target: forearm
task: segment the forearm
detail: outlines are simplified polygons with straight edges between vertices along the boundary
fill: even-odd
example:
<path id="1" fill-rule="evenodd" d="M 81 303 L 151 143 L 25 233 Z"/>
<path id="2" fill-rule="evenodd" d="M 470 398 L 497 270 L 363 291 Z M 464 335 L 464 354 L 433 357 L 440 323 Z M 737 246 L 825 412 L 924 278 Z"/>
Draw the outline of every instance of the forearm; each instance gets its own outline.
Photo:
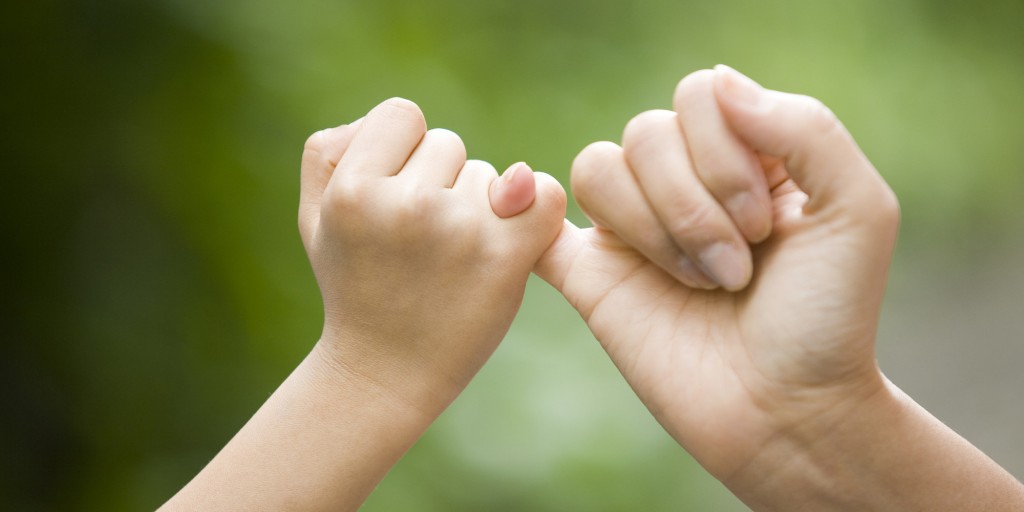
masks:
<path id="1" fill-rule="evenodd" d="M 724 483 L 755 511 L 785 510 L 904 510 L 908 511 L 955 510 L 1024 511 L 1024 486 L 979 450 L 934 417 L 887 380 L 885 386 L 843 421 L 833 423 L 826 432 L 798 428 L 774 440 L 748 467 Z"/>
<path id="2" fill-rule="evenodd" d="M 320 344 L 315 348 L 221 452 L 184 488 L 162 508 L 170 510 L 355 510 L 394 464 L 437 416 L 414 407 L 369 381 L 340 369 L 326 357 Z"/>

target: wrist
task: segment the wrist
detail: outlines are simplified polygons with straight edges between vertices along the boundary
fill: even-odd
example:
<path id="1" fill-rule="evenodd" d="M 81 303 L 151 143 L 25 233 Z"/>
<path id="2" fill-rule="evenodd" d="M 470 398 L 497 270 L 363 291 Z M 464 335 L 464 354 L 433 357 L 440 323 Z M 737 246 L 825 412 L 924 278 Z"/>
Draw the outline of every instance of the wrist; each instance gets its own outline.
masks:
<path id="1" fill-rule="evenodd" d="M 880 495 L 886 488 L 876 480 L 885 476 L 878 466 L 877 450 L 889 449 L 892 439 L 887 439 L 898 427 L 907 425 L 902 420 L 908 413 L 908 398 L 877 370 L 873 376 L 840 394 L 831 394 L 823 406 L 801 406 L 802 411 L 780 421 L 779 427 L 755 455 L 740 469 L 722 479 L 723 483 L 754 510 L 877 510 L 868 500 L 879 499 L 886 502 Z"/>
<path id="2" fill-rule="evenodd" d="M 958 510 L 1015 511 L 1024 506 L 1024 486 L 987 456 L 933 416 L 879 373 L 880 386 L 850 407 L 794 427 L 779 434 L 748 465 L 723 483 L 754 510 L 886 511 L 891 510 Z"/>
<path id="3" fill-rule="evenodd" d="M 390 391 L 371 380 L 338 366 L 325 350 L 326 344 L 319 342 L 311 352 L 218 455 L 180 492 L 165 506 L 165 510 L 356 510 L 387 472 L 427 429 L 436 416 L 395 397 Z"/>
<path id="4" fill-rule="evenodd" d="M 381 404 L 411 418 L 427 426 L 442 413 L 464 387 L 447 378 L 443 372 L 432 368 L 429 362 L 417 359 L 414 354 L 398 353 L 385 343 L 350 343 L 349 335 L 339 331 L 326 331 L 314 347 L 309 357 L 310 368 L 321 382 L 339 389 L 347 389 L 369 397 Z M 365 346 L 372 346 L 376 350 L 366 351 Z"/>

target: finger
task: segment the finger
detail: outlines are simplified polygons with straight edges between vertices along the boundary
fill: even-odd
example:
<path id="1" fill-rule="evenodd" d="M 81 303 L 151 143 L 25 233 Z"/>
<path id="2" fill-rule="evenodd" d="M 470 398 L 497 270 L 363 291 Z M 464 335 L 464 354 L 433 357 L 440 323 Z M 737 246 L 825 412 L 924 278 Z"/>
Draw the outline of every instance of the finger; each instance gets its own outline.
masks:
<path id="1" fill-rule="evenodd" d="M 345 175 L 378 176 L 393 176 L 400 171 L 426 132 L 426 124 L 423 114 L 415 103 L 401 98 L 391 98 L 381 103 L 369 112 L 337 167 L 338 171 Z"/>
<path id="2" fill-rule="evenodd" d="M 675 111 L 648 111 L 637 116 L 628 123 L 623 136 L 623 148 L 627 161 L 660 223 L 671 238 L 711 279 L 730 291 L 742 289 L 748 283 L 752 273 L 752 262 L 749 248 L 746 241 L 728 214 L 705 187 L 693 169 L 686 143 L 680 130 Z"/>
<path id="3" fill-rule="evenodd" d="M 526 272 L 532 269 L 536 260 L 555 238 L 564 219 L 567 199 L 563 187 L 552 177 L 544 173 L 534 173 L 524 162 L 512 166 L 506 173 L 513 187 L 529 191 L 529 202 L 523 207 L 517 207 L 518 212 L 508 217 L 486 214 L 490 219 L 487 230 L 502 233 L 492 238 L 494 255 L 518 254 L 526 256 L 507 260 L 508 266 L 517 266 Z M 460 173 L 452 190 L 476 206 L 494 210 L 488 193 L 496 187 L 495 183 L 501 181 L 495 169 L 489 163 L 478 160 L 469 160 Z M 514 184 L 522 180 L 530 184 Z"/>
<path id="4" fill-rule="evenodd" d="M 492 209 L 497 216 L 504 218 L 511 217 L 523 212 L 529 207 L 536 197 L 536 181 L 532 170 L 525 162 L 520 162 L 513 165 L 502 174 L 500 178 L 492 181 L 489 188 L 489 198 Z"/>
<path id="5" fill-rule="evenodd" d="M 714 85 L 716 97 L 727 123 L 740 139 L 756 151 L 783 159 L 788 174 L 809 198 L 803 210 L 808 213 L 825 210 L 836 210 L 840 212 L 857 212 L 862 219 L 879 215 L 888 220 L 898 209 L 894 195 L 832 112 L 819 101 L 810 97 L 767 90 L 731 68 L 719 64 L 715 69 Z"/>
<path id="6" fill-rule="evenodd" d="M 565 217 L 567 198 L 564 188 L 554 177 L 542 172 L 533 172 L 524 164 L 519 164 L 523 166 L 513 177 L 513 182 L 520 180 L 532 182 L 529 188 L 532 192 L 531 201 L 519 213 L 501 220 L 502 225 L 512 232 L 513 245 L 507 250 L 512 251 L 525 246 L 532 257 L 539 258 L 554 240 L 561 229 Z M 530 260 L 528 268 L 532 268 L 535 262 Z"/>
<path id="7" fill-rule="evenodd" d="M 764 240 L 771 232 L 772 204 L 764 173 L 754 152 L 741 142 L 725 123 L 715 97 L 713 85 L 714 71 L 703 70 L 688 75 L 677 86 L 674 97 L 674 105 L 697 175 L 706 188 L 725 209 L 747 241 L 754 243 Z"/>
<path id="8" fill-rule="evenodd" d="M 543 253 L 535 264 L 533 271 L 537 276 L 547 282 L 566 297 L 575 308 L 582 298 L 571 293 L 565 285 L 567 277 L 580 252 L 586 243 L 580 229 L 574 225 L 567 219 L 563 219 L 563 224 L 553 241 Z"/>
<path id="9" fill-rule="evenodd" d="M 471 200 L 489 203 L 487 196 L 487 191 L 490 187 L 492 182 L 498 178 L 498 174 L 496 170 L 489 162 L 472 159 L 467 161 L 459 172 L 452 188 L 458 193 L 468 196 Z"/>
<path id="10" fill-rule="evenodd" d="M 710 289 L 717 287 L 679 247 L 664 228 L 629 168 L 623 154 L 623 149 L 611 142 L 599 142 L 587 146 L 575 159 L 572 166 L 571 183 L 573 194 L 581 208 L 597 226 L 612 231 L 624 241 L 678 280 L 690 287 Z"/>
<path id="11" fill-rule="evenodd" d="M 444 129 L 430 129 L 424 136 L 398 175 L 405 178 L 417 181 L 420 185 L 437 186 L 448 188 L 452 187 L 460 170 L 466 164 L 466 150 L 462 139 L 454 132 Z"/>
<path id="12" fill-rule="evenodd" d="M 304 242 L 311 240 L 312 231 L 315 227 L 319 214 L 322 195 L 340 159 L 348 147 L 362 119 L 349 124 L 317 131 L 305 141 L 301 164 L 299 215 L 299 230 Z"/>

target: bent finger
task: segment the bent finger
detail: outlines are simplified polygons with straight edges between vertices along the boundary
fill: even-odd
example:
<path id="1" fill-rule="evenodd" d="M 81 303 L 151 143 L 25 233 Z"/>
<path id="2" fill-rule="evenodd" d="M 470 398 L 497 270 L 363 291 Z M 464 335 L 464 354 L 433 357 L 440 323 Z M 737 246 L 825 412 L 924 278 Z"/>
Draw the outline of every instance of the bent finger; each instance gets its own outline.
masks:
<path id="1" fill-rule="evenodd" d="M 625 160 L 622 147 L 610 142 L 598 142 L 588 146 L 577 156 L 572 165 L 571 184 L 573 194 L 582 209 L 596 226 L 612 231 L 625 242 L 637 250 L 673 277 L 690 287 L 708 289 L 716 288 L 716 284 L 703 273 L 689 256 L 684 253 L 664 228 Z"/>
<path id="2" fill-rule="evenodd" d="M 424 136 L 398 175 L 406 179 L 415 180 L 420 186 L 429 186 L 451 188 L 460 170 L 466 162 L 466 150 L 462 139 L 452 131 L 444 129 L 430 129 Z"/>
<path id="3" fill-rule="evenodd" d="M 337 168 L 341 173 L 356 176 L 393 176 L 400 171 L 426 132 L 426 122 L 422 112 L 414 102 L 400 98 L 392 98 L 383 102 L 370 111 L 338 164 Z"/>
<path id="4" fill-rule="evenodd" d="M 347 125 L 343 125 L 318 131 L 307 138 L 301 160 L 300 175 L 299 224 L 300 234 L 305 242 L 309 240 L 319 215 L 322 196 L 339 161 L 349 146 L 362 119 Z"/>
<path id="5" fill-rule="evenodd" d="M 747 241 L 754 243 L 764 240 L 771 232 L 772 204 L 764 173 L 757 157 L 749 147 L 742 143 L 726 124 L 715 97 L 713 85 L 714 71 L 702 70 L 686 76 L 677 86 L 674 96 L 674 106 L 696 173 L 706 188 L 726 210 Z"/>
<path id="6" fill-rule="evenodd" d="M 637 116 L 628 123 L 623 136 L 623 148 L 628 164 L 661 224 L 671 238 L 708 276 L 728 290 L 733 291 L 741 289 L 749 282 L 752 272 L 752 260 L 747 242 L 729 215 L 704 185 L 693 168 L 686 143 L 679 127 L 676 113 L 671 111 L 648 111 Z"/>

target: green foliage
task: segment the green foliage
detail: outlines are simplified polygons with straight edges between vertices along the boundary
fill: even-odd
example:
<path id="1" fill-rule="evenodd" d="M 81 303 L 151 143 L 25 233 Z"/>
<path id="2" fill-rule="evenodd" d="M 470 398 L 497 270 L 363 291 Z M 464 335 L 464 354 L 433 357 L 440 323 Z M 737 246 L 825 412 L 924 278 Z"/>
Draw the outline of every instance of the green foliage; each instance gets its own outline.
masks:
<path id="1" fill-rule="evenodd" d="M 2 207 L 10 250 L 11 351 L 2 368 L 14 414 L 3 424 L 14 453 L 0 461 L 0 479 L 13 509 L 152 509 L 187 481 L 243 423 L 318 338 L 319 298 L 295 229 L 299 154 L 307 133 L 355 119 L 385 97 L 401 95 L 420 103 L 431 124 L 461 133 L 471 155 L 501 167 L 523 159 L 567 183 L 572 157 L 589 141 L 618 138 L 625 121 L 642 110 L 669 107 L 674 83 L 690 71 L 725 61 L 770 87 L 812 94 L 832 105 L 903 200 L 906 232 L 959 234 L 1012 217 L 1024 191 L 1024 39 L 1021 35 L 1022 2 L 752 2 L 395 0 L 290 2 L 166 0 L 93 2 L 49 0 L 4 18 L 4 163 L 9 201 Z M 532 281 L 526 304 L 506 342 L 464 395 L 387 478 L 366 510 L 592 510 L 739 509 L 737 502 L 688 458 L 645 412 L 569 307 L 541 283 Z"/>

